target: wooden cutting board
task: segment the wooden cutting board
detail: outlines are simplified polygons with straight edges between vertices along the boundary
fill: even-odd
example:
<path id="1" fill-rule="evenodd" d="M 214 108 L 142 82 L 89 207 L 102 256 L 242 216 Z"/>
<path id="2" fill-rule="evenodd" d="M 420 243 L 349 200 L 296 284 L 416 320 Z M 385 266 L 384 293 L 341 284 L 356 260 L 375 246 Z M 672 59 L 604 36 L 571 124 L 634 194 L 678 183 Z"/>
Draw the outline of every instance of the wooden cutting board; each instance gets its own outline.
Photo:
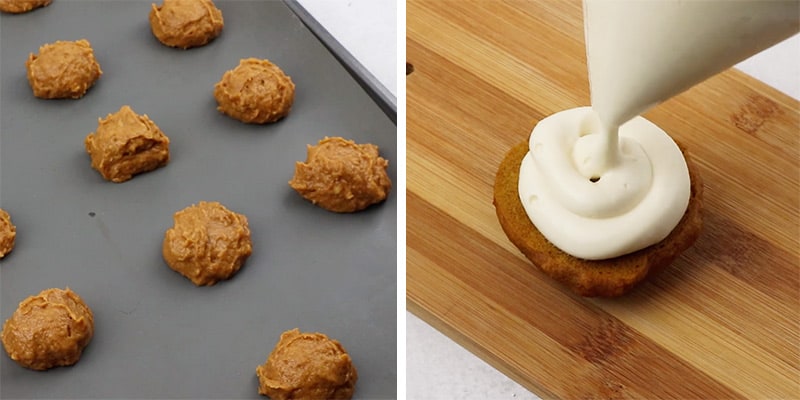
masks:
<path id="1" fill-rule="evenodd" d="M 735 70 L 726 71 L 644 114 L 688 147 L 700 166 L 705 183 L 705 225 L 702 237 L 664 273 L 619 300 L 587 299 L 574 296 L 536 270 L 507 239 L 497 221 L 492 203 L 492 187 L 497 167 L 508 148 L 527 139 L 534 123 L 553 112 L 589 104 L 580 1 L 427 1 L 407 1 L 407 60 L 415 69 L 407 78 L 407 302 L 410 310 L 536 394 L 549 398 L 800 398 L 800 115 L 797 101 Z"/>

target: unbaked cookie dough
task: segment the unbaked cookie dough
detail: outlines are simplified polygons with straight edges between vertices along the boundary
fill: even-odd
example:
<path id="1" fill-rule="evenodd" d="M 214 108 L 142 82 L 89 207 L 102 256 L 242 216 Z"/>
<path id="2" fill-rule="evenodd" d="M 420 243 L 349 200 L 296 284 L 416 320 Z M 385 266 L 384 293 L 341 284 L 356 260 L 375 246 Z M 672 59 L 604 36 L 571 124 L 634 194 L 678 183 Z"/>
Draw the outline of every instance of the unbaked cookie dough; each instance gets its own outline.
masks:
<path id="1" fill-rule="evenodd" d="M 249 58 L 240 60 L 240 64 L 235 68 L 224 73 L 222 79 L 215 85 L 214 96 L 218 104 L 218 110 L 231 117 L 246 123 L 264 124 L 277 121 L 289 114 L 295 95 L 295 86 L 291 79 L 276 65 L 267 60 Z"/>
<path id="2" fill-rule="evenodd" d="M 385 200 L 392 185 L 386 171 L 389 161 L 379 156 L 379 148 L 372 144 L 357 144 L 351 140 L 346 140 L 340 137 L 326 137 L 315 146 L 307 145 L 307 162 L 296 162 L 294 178 L 288 184 L 302 196 L 316 205 L 333 212 L 353 212 L 362 210 L 371 205 Z"/>
<path id="3" fill-rule="evenodd" d="M 26 64 L 28 80 L 35 96 L 40 98 L 49 99 L 68 98 L 77 99 L 82 97 L 95 83 L 102 76 L 102 71 L 94 56 L 93 50 L 88 40 L 82 39 L 77 41 L 60 41 L 40 47 L 38 55 L 30 54 Z"/>
<path id="4" fill-rule="evenodd" d="M 247 217 L 229 210 L 218 202 L 206 202 L 202 201 L 173 214 L 174 226 L 166 231 L 162 249 L 163 256 L 169 267 L 189 279 L 197 286 L 210 286 L 232 277 L 252 253 L 252 244 Z"/>
<path id="5" fill-rule="evenodd" d="M 3 345 L 9 357 L 23 367 L 38 370 L 46 370 L 55 367 L 73 365 L 80 359 L 82 352 L 92 339 L 94 331 L 94 323 L 92 311 L 75 292 L 69 289 L 52 288 L 43 291 L 22 301 L 15 312 L 4 324 L 1 336 Z"/>
<path id="6" fill-rule="evenodd" d="M 101 174 L 104 179 L 118 183 L 131 179 L 134 175 L 150 171 L 163 166 L 169 162 L 169 139 L 153 122 L 147 115 L 137 115 L 129 106 L 125 105 L 116 113 L 110 114 L 104 119 L 98 119 L 98 127 L 96 132 L 90 133 L 85 139 L 85 148 L 91 158 L 91 166 Z"/>
<path id="7" fill-rule="evenodd" d="M 301 333 L 297 328 L 283 333 L 265 363 L 256 367 L 256 374 L 259 380 L 259 394 L 268 396 L 274 400 L 350 399 L 353 395 L 358 375 L 350 357 L 341 344 L 321 333 Z"/>
<path id="8" fill-rule="evenodd" d="M 159 7 L 152 3 L 149 19 L 153 34 L 161 43 L 167 46 L 185 49 L 206 45 L 220 34 L 224 25 L 222 13 L 211 0 L 163 0 L 163 4 Z"/>
<path id="9" fill-rule="evenodd" d="M 4 210 L 0 208 L 0 259 L 4 258 L 9 253 L 13 250 L 15 244 L 16 232 L 16 227 L 12 222 L 8 213 Z"/>
<path id="10" fill-rule="evenodd" d="M 10 13 L 15 14 L 28 12 L 38 8 L 48 6 L 53 0 L 0 0 L 0 12 Z"/>

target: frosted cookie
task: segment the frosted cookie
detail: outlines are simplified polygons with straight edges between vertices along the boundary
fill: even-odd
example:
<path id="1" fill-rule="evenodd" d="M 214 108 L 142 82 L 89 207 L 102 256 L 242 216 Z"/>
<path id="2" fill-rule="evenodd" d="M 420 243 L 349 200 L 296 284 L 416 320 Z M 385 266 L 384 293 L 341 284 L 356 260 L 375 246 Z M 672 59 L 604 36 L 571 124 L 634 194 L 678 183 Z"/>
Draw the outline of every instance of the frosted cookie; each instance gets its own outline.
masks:
<path id="1" fill-rule="evenodd" d="M 92 311 L 79 296 L 68 288 L 65 290 L 54 288 L 45 290 L 22 301 L 10 319 L 6 320 L 2 332 L 2 343 L 9 357 L 23 367 L 38 370 L 45 370 L 56 367 L 72 365 L 79 361 L 84 349 L 92 339 L 94 331 L 94 323 Z"/>
<path id="2" fill-rule="evenodd" d="M 350 357 L 341 344 L 321 333 L 301 333 L 297 328 L 283 333 L 265 363 L 256 367 L 256 374 L 259 380 L 259 394 L 268 396 L 274 400 L 305 400 L 350 399 L 353 395 L 358 375 Z"/>
<path id="3" fill-rule="evenodd" d="M 501 227 L 513 244 L 539 269 L 577 294 L 583 296 L 615 297 L 627 293 L 638 284 L 665 268 L 682 252 L 692 245 L 699 236 L 702 228 L 702 199 L 703 185 L 697 166 L 682 148 L 691 181 L 689 204 L 677 226 L 661 241 L 638 251 L 617 257 L 601 260 L 589 260 L 578 258 L 564 252 L 549 242 L 530 220 L 521 202 L 518 189 L 521 163 L 530 148 L 527 141 L 514 146 L 506 155 L 500 165 L 495 179 L 493 200 Z M 613 235 L 609 234 L 606 240 L 614 240 Z"/>
<path id="4" fill-rule="evenodd" d="M 277 121 L 288 115 L 293 104 L 295 93 L 295 86 L 290 77 L 285 74 L 279 67 L 267 60 L 250 58 L 242 59 L 237 67 L 224 73 L 222 79 L 215 85 L 214 96 L 218 104 L 218 110 L 231 117 L 246 123 L 264 124 Z"/>
<path id="5" fill-rule="evenodd" d="M 76 41 L 60 41 L 40 47 L 38 55 L 30 54 L 26 64 L 28 80 L 35 96 L 41 98 L 48 99 L 69 98 L 76 99 L 80 98 L 92 87 L 102 74 L 100 67 L 95 58 L 93 50 L 89 42 L 84 39 Z"/>
<path id="6" fill-rule="evenodd" d="M 153 170 L 169 163 L 169 139 L 147 115 L 138 115 L 129 106 L 125 105 L 116 113 L 110 114 L 104 119 L 98 119 L 98 129 L 87 136 L 84 141 L 86 150 L 91 158 L 91 166 L 101 174 L 104 179 L 118 183 L 124 182 L 130 179 L 135 175 Z"/>
<path id="7" fill-rule="evenodd" d="M 224 25 L 222 13 L 211 0 L 164 0 L 162 6 L 151 5 L 151 11 L 149 17 L 152 33 L 162 44 L 171 47 L 186 49 L 205 45 L 220 35 Z"/>
<path id="8" fill-rule="evenodd" d="M 15 244 L 16 232 L 16 227 L 12 222 L 8 213 L 4 210 L 0 208 L 0 259 L 4 258 L 9 253 L 13 250 Z"/>
<path id="9" fill-rule="evenodd" d="M 16 14 L 28 12 L 42 7 L 48 6 L 53 0 L 0 0 L 0 12 Z"/>
<path id="10" fill-rule="evenodd" d="M 337 137 L 326 137 L 315 146 L 307 145 L 307 161 L 296 163 L 294 176 L 288 184 L 303 197 L 318 206 L 333 212 L 353 212 L 362 210 L 373 204 L 379 203 L 385 200 L 392 185 L 386 171 L 389 161 L 379 156 L 379 148 L 372 144 L 357 144 L 353 141 Z"/>
<path id="11" fill-rule="evenodd" d="M 251 237 L 247 217 L 229 210 L 217 202 L 205 202 L 201 201 L 174 214 L 174 225 L 166 231 L 163 243 L 162 254 L 169 267 L 189 279 L 197 286 L 210 286 L 220 281 L 229 279 L 236 274 L 252 252 Z"/>

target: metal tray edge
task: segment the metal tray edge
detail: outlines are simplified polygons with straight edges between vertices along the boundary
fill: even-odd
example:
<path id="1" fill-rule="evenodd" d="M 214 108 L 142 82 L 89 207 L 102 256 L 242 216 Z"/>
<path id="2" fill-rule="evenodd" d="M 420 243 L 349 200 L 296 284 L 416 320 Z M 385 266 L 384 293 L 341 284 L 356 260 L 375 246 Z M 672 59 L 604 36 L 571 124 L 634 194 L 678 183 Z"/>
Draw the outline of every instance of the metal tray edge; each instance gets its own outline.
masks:
<path id="1" fill-rule="evenodd" d="M 282 0 L 290 9 L 311 31 L 334 56 L 376 103 L 395 125 L 397 124 L 397 104 L 396 97 L 370 72 L 349 52 L 296 0 Z"/>

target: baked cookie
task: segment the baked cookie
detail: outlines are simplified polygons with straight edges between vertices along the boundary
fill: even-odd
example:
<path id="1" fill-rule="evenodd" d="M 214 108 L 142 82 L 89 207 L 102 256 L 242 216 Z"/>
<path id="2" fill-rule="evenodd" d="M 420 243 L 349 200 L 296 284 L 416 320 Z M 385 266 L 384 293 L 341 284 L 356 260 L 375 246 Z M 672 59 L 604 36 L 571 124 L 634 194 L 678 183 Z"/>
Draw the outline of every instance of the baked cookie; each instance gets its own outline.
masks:
<path id="1" fill-rule="evenodd" d="M 38 8 L 44 7 L 50 4 L 53 0 L 0 0 L 0 12 L 16 14 L 28 12 Z"/>
<path id="2" fill-rule="evenodd" d="M 224 73 L 222 79 L 215 85 L 214 96 L 218 104 L 218 110 L 231 117 L 246 123 L 264 124 L 277 121 L 289 114 L 295 95 L 295 86 L 291 79 L 276 65 L 267 60 L 249 58 L 240 60 L 240 64 L 235 68 Z"/>
<path id="3" fill-rule="evenodd" d="M 92 339 L 94 331 L 94 324 L 92 311 L 75 292 L 69 289 L 52 288 L 43 291 L 22 301 L 10 319 L 6 320 L 2 332 L 2 343 L 9 357 L 23 367 L 38 370 L 46 370 L 55 367 L 73 365 L 80 359 L 82 352 Z"/>
<path id="4" fill-rule="evenodd" d="M 379 148 L 372 144 L 357 144 L 353 141 L 337 137 L 326 137 L 313 146 L 307 145 L 307 162 L 296 162 L 294 178 L 288 184 L 302 196 L 316 205 L 333 212 L 353 212 L 362 210 L 371 205 L 385 200 L 392 185 L 386 171 L 389 161 L 379 156 Z"/>
<path id="5" fill-rule="evenodd" d="M 593 261 L 576 258 L 560 250 L 548 241 L 531 222 L 519 199 L 518 185 L 520 165 L 523 158 L 529 151 L 529 143 L 525 141 L 512 148 L 501 162 L 496 176 L 494 188 L 494 203 L 500 224 L 511 242 L 538 268 L 547 275 L 566 286 L 578 295 L 590 297 L 616 297 L 629 292 L 634 286 L 664 269 L 682 252 L 692 245 L 699 236 L 702 228 L 702 202 L 703 184 L 697 167 L 685 149 L 681 148 L 688 167 L 691 185 L 691 192 L 688 206 L 680 222 L 665 239 L 641 250 L 615 258 Z"/>
<path id="6" fill-rule="evenodd" d="M 98 119 L 98 127 L 96 131 L 89 134 L 85 139 L 85 148 L 91 159 L 91 166 L 101 174 L 104 179 L 118 183 L 124 182 L 130 179 L 135 175 L 153 170 L 166 165 L 169 161 L 169 139 L 153 122 L 147 115 L 138 115 L 129 106 L 125 105 L 116 113 L 110 114 L 104 119 Z"/>
<path id="7" fill-rule="evenodd" d="M 229 210 L 217 202 L 205 202 L 201 201 L 174 214 L 174 226 L 166 231 L 162 249 L 163 256 L 169 267 L 189 279 L 197 286 L 211 286 L 222 280 L 229 279 L 237 272 L 252 253 L 252 243 L 247 217 Z"/>
<path id="8" fill-rule="evenodd" d="M 4 258 L 9 253 L 12 251 L 15 245 L 16 231 L 16 227 L 12 222 L 9 214 L 4 210 L 0 208 L 0 259 Z"/>
<path id="9" fill-rule="evenodd" d="M 26 64 L 28 80 L 35 96 L 41 98 L 48 99 L 69 98 L 76 99 L 80 98 L 92 87 L 102 74 L 100 67 L 95 58 L 93 50 L 89 42 L 84 39 L 76 41 L 60 41 L 40 47 L 38 55 L 30 54 Z"/>
<path id="10" fill-rule="evenodd" d="M 358 376 L 357 372 L 348 353 L 338 341 L 330 339 L 322 333 L 301 333 L 297 328 L 283 333 L 265 363 L 256 367 L 256 374 L 259 380 L 259 394 L 268 396 L 274 400 L 307 400 L 350 399 L 353 394 Z"/>
<path id="11" fill-rule="evenodd" d="M 186 49 L 205 45 L 220 35 L 224 25 L 222 13 L 211 0 L 163 0 L 162 6 L 157 6 L 152 3 L 149 18 L 152 32 L 159 41 L 166 46 Z"/>

